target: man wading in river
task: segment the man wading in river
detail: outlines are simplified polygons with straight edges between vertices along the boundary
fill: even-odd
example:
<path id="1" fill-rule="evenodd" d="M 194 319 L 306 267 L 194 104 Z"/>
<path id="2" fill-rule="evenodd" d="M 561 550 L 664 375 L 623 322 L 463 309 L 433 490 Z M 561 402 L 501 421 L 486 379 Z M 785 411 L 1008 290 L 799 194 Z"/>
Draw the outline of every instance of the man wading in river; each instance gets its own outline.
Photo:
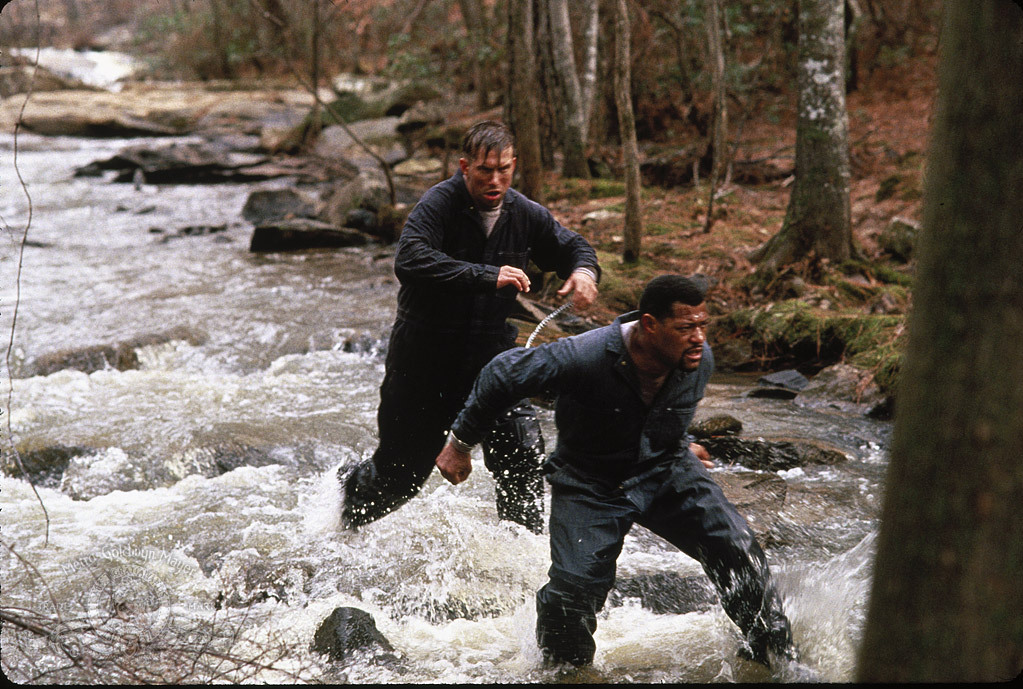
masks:
<path id="1" fill-rule="evenodd" d="M 583 665 L 593 662 L 596 617 L 615 581 L 616 564 L 626 533 L 638 522 L 700 562 L 715 586 L 725 610 L 747 638 L 746 656 L 768 665 L 771 654 L 790 660 L 795 657 L 790 628 L 771 580 L 765 556 L 747 524 L 706 471 L 712 464 L 706 449 L 692 442 L 687 430 L 713 369 L 713 358 L 705 336 L 708 320 L 703 289 L 694 281 L 674 274 L 652 279 L 642 294 L 638 310 L 620 317 L 609 326 L 530 349 L 518 348 L 497 356 L 482 371 L 465 406 L 451 427 L 450 439 L 435 461 L 443 476 L 456 485 L 471 472 L 470 450 L 517 400 L 544 392 L 556 393 L 557 447 L 547 460 L 546 470 L 551 488 L 550 540 L 552 561 L 548 583 L 537 592 L 537 639 L 547 662 Z"/>
<path id="2" fill-rule="evenodd" d="M 411 213 L 400 235 L 395 258 L 395 272 L 400 282 L 397 316 L 389 341 L 378 413 L 379 445 L 370 461 L 351 467 L 341 467 L 337 476 L 344 486 L 342 520 L 346 527 L 360 526 L 384 516 L 413 497 L 428 478 L 451 423 L 462 406 L 480 369 L 495 355 L 514 346 L 517 329 L 505 322 L 519 292 L 528 292 L 531 284 L 525 272 L 530 259 L 543 271 L 553 271 L 566 281 L 557 294 L 572 296 L 575 307 L 585 309 L 596 299 L 599 270 L 596 254 L 584 238 L 560 225 L 548 211 L 510 188 L 516 161 L 513 134 L 505 125 L 487 120 L 471 127 L 464 139 L 459 172 L 428 190 Z M 509 405 L 479 440 L 483 445 L 486 465 L 495 477 L 498 517 L 520 523 L 538 534 L 543 528 L 542 436 L 531 405 L 520 399 Z"/>

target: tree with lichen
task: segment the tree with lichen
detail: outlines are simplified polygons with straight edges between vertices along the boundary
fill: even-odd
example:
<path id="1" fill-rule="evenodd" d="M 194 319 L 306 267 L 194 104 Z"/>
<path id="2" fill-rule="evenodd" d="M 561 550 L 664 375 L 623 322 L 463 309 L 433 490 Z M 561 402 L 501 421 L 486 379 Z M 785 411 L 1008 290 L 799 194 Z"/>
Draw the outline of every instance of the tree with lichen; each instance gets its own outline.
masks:
<path id="1" fill-rule="evenodd" d="M 872 590 L 858 668 L 858 681 L 884 683 L 956 683 L 1007 682 L 1023 673 L 1023 447 L 1023 362 L 1019 345 L 1023 337 L 1023 143 L 1018 131 L 1023 105 L 1023 81 L 1006 76 L 1023 74 L 1023 9 L 1009 0 L 953 0 L 947 4 L 941 48 L 937 110 L 930 144 L 923 219 L 908 343 L 901 378 Z"/>
<path id="2" fill-rule="evenodd" d="M 761 274 L 773 274 L 786 265 L 806 260 L 811 267 L 818 270 L 824 262 L 838 262 L 850 258 L 853 252 L 850 201 L 850 171 L 847 114 L 845 100 L 844 0 L 799 0 L 798 75 L 797 79 L 798 97 L 795 179 L 782 229 L 752 254 Z"/>
<path id="3" fill-rule="evenodd" d="M 627 264 L 639 261 L 642 231 L 639 156 L 631 92 L 630 57 L 631 30 L 626 0 L 616 0 L 614 11 L 614 28 L 615 50 L 614 54 L 613 83 L 621 143 L 625 165 L 626 189 L 623 259 Z"/>

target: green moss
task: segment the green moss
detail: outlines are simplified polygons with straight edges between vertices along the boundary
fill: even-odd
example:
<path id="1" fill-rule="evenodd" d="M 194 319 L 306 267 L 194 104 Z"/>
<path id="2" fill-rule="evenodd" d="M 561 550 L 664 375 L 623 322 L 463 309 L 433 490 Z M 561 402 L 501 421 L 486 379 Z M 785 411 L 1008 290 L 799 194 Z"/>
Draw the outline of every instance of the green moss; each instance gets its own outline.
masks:
<path id="1" fill-rule="evenodd" d="M 661 272 L 651 261 L 642 258 L 637 262 L 628 264 L 624 263 L 620 254 L 597 250 L 598 260 L 603 271 L 599 288 L 602 300 L 620 311 L 633 310 L 637 305 L 643 288 L 649 280 Z"/>
<path id="2" fill-rule="evenodd" d="M 884 391 L 890 392 L 894 389 L 905 341 L 903 315 L 868 315 L 857 312 L 839 313 L 820 311 L 801 301 L 790 300 L 776 303 L 770 308 L 758 308 L 738 310 L 723 317 L 715 327 L 724 329 L 749 340 L 758 354 L 769 360 L 783 361 L 790 365 L 811 361 L 832 362 L 844 360 L 853 365 L 873 372 L 875 380 Z"/>
<path id="3" fill-rule="evenodd" d="M 595 179 L 590 182 L 589 198 L 595 199 L 618 196 L 624 196 L 626 192 L 624 183 L 616 180 L 604 179 Z"/>

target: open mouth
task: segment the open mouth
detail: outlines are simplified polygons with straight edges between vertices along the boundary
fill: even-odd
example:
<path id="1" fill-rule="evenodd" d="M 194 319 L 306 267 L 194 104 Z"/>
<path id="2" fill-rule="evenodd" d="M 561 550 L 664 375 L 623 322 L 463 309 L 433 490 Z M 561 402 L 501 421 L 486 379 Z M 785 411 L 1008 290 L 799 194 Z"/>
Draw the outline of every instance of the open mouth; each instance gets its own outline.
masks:
<path id="1" fill-rule="evenodd" d="M 684 360 L 689 363 L 699 363 L 702 358 L 702 347 L 698 348 L 687 350 L 684 355 Z"/>

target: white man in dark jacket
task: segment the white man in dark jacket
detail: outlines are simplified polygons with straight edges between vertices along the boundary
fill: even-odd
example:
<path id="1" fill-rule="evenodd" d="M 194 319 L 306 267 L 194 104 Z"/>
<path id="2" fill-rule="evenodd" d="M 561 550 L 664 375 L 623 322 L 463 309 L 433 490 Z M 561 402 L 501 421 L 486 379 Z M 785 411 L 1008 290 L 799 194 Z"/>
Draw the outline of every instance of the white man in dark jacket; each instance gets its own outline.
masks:
<path id="1" fill-rule="evenodd" d="M 554 272 L 565 281 L 558 294 L 571 297 L 576 308 L 585 309 L 596 299 L 599 270 L 596 254 L 584 238 L 560 225 L 547 209 L 510 188 L 516 160 L 513 133 L 502 123 L 487 121 L 474 125 L 465 136 L 459 172 L 428 190 L 411 212 L 398 241 L 394 270 L 400 282 L 396 320 L 389 340 L 378 415 L 379 445 L 370 461 L 338 470 L 343 487 L 342 521 L 347 527 L 359 527 L 385 515 L 414 497 L 429 476 L 450 425 L 461 408 L 479 371 L 493 356 L 514 346 L 517 330 L 506 322 L 518 293 L 531 289 L 526 270 L 531 261 L 544 272 Z M 487 467 L 495 474 L 498 517 L 522 524 L 538 534 L 543 529 L 543 442 L 533 408 L 521 400 L 505 412 L 482 440 Z"/>

